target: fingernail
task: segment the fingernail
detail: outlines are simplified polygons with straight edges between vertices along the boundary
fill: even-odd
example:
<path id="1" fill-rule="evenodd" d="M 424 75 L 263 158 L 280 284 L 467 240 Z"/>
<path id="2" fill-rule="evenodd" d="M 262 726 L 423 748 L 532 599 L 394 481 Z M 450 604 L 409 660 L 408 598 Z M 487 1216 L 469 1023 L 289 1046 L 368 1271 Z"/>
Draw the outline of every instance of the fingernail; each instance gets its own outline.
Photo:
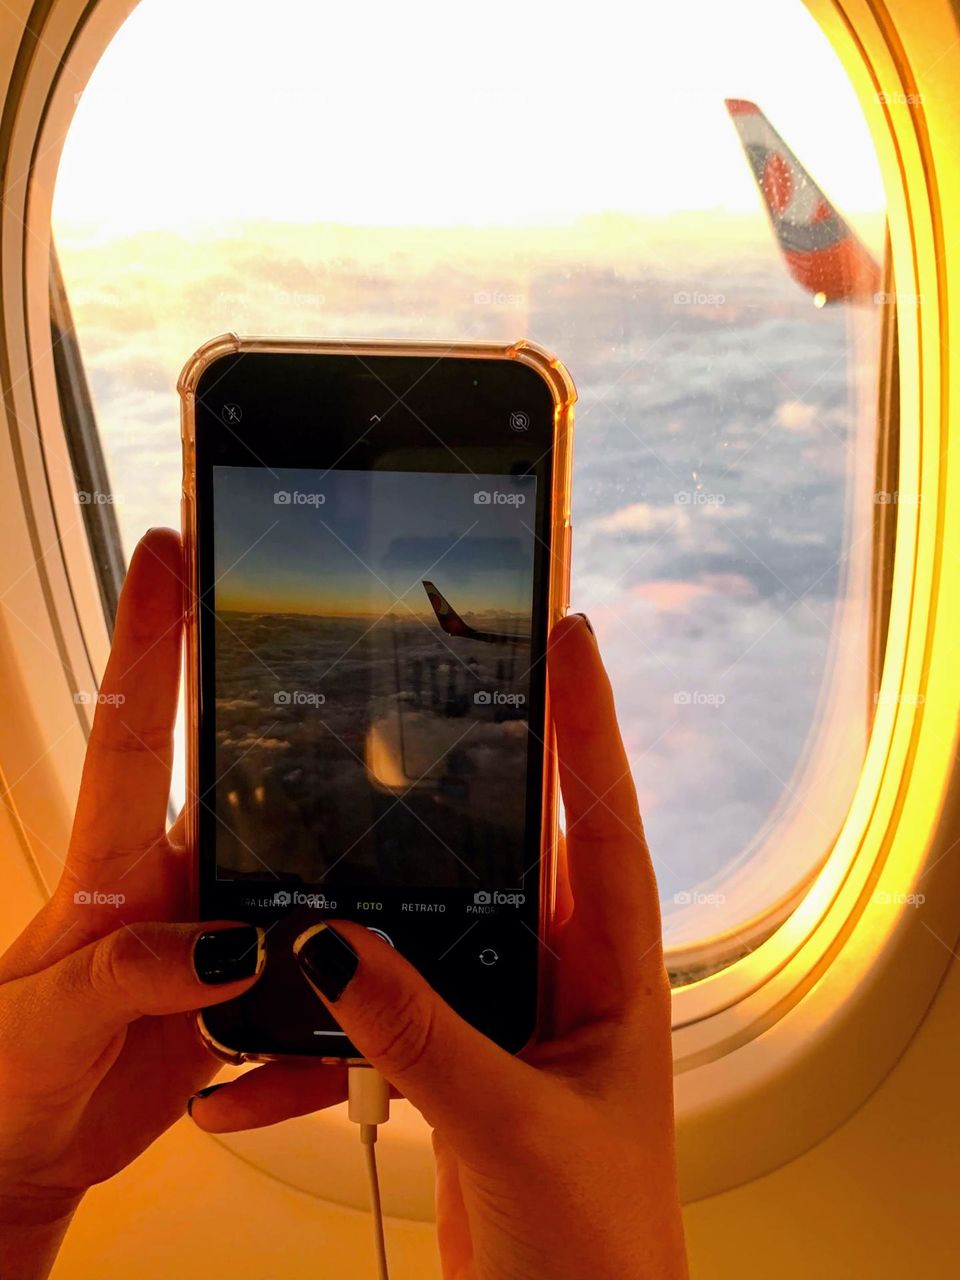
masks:
<path id="1" fill-rule="evenodd" d="M 254 926 L 243 925 L 203 933 L 198 936 L 194 945 L 193 958 L 194 969 L 200 981 L 206 984 L 217 985 L 242 980 L 258 974 L 262 968 L 265 957 L 263 930 Z"/>
<path id="2" fill-rule="evenodd" d="M 591 623 L 588 617 L 585 613 L 580 612 L 575 615 L 582 619 L 585 626 L 591 635 L 595 638 L 595 633 Z"/>
<path id="3" fill-rule="evenodd" d="M 194 1104 L 198 1101 L 207 1097 L 219 1089 L 223 1088 L 227 1082 L 223 1082 L 210 1085 L 201 1089 L 189 1098 L 186 1106 L 187 1114 L 191 1116 Z"/>
<path id="4" fill-rule="evenodd" d="M 295 941 L 293 951 L 305 975 L 327 1000 L 335 1002 L 339 999 L 356 972 L 359 962 L 358 956 L 348 941 L 331 926 L 321 923 L 304 932 Z"/>

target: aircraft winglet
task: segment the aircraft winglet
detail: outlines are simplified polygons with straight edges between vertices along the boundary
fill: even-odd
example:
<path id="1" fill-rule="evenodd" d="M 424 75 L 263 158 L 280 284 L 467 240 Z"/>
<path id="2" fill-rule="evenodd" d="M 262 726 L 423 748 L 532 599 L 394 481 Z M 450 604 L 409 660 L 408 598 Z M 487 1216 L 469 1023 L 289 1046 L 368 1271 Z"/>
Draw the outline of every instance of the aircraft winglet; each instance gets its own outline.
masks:
<path id="1" fill-rule="evenodd" d="M 519 646 L 529 645 L 529 639 L 523 636 L 477 630 L 466 623 L 432 582 L 423 580 L 422 584 L 442 630 L 451 636 L 470 639 L 488 643 Z"/>
<path id="2" fill-rule="evenodd" d="M 755 103 L 741 99 L 726 99 L 726 106 L 735 126 L 791 276 L 801 286 L 818 297 L 821 303 L 871 300 L 883 283 L 880 267 L 855 233 L 851 230 Z"/>

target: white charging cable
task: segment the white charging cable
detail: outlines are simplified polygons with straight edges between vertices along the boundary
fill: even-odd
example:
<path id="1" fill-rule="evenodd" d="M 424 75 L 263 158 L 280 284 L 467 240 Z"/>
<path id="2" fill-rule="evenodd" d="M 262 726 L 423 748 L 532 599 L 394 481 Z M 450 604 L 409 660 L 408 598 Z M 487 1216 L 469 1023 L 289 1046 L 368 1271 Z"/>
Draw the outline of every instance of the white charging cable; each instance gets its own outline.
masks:
<path id="1" fill-rule="evenodd" d="M 375 1147 L 379 1126 L 389 1120 L 389 1087 L 386 1081 L 375 1069 L 365 1066 L 348 1067 L 348 1118 L 360 1127 L 360 1140 L 363 1145 L 370 1187 L 371 1213 L 373 1220 L 378 1273 L 378 1280 L 389 1280 L 386 1253 L 382 1210 Z"/>

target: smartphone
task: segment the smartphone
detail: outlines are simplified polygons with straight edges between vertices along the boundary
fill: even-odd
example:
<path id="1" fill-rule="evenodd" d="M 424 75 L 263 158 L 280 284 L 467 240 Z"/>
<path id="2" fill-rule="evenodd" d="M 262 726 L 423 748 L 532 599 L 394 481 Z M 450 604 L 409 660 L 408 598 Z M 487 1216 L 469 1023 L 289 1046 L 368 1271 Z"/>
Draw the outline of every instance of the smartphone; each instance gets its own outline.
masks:
<path id="1" fill-rule="evenodd" d="M 545 665 L 548 632 L 568 606 L 573 383 L 561 363 L 536 345 L 278 341 L 226 336 L 203 345 L 182 372 L 183 526 L 187 565 L 188 837 L 194 860 L 197 917 L 255 922 L 265 930 L 266 963 L 260 980 L 247 995 L 202 1012 L 200 1030 L 213 1051 L 233 1062 L 297 1055 L 347 1063 L 363 1059 L 308 986 L 292 954 L 293 941 L 308 926 L 334 916 L 359 921 L 400 951 L 463 1017 L 509 1051 L 521 1049 L 535 1035 L 544 987 L 543 938 L 554 908 L 557 776 L 550 738 Z"/>

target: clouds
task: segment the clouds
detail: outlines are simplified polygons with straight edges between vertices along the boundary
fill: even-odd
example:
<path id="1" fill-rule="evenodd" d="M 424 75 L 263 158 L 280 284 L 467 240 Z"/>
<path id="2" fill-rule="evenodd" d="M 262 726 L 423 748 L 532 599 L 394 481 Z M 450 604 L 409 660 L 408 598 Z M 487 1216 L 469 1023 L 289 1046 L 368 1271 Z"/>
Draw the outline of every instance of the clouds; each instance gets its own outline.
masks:
<path id="1" fill-rule="evenodd" d="M 726 901 L 710 907 L 710 926 L 730 927 L 781 896 L 819 859 L 842 820 L 865 739 L 868 528 L 852 522 L 856 502 L 872 489 L 876 315 L 815 307 L 786 277 L 764 227 L 736 240 L 710 219 L 674 238 L 659 224 L 656 247 L 627 219 L 594 235 L 580 232 L 408 235 L 262 225 L 206 242 L 145 235 L 115 244 L 63 239 L 61 255 L 127 547 L 145 526 L 179 522 L 180 456 L 176 378 L 186 356 L 204 340 L 229 328 L 301 335 L 535 339 L 562 356 L 578 384 L 575 467 L 573 606 L 590 614 L 608 663 L 660 879 L 668 940 L 685 941 L 704 921 L 675 895 L 725 885 Z M 681 288 L 724 293 L 724 308 L 677 306 L 672 297 Z M 748 874 L 733 873 L 764 840 L 772 821 L 779 833 Z M 524 300 L 521 307 L 479 305 L 474 296 L 498 290 Z M 832 781 L 811 795 L 810 763 L 817 755 Z M 820 735 L 834 719 L 844 727 L 825 747 Z"/>
<path id="2" fill-rule="evenodd" d="M 788 399 L 779 405 L 776 412 L 775 419 L 778 425 L 789 431 L 808 431 L 815 421 L 817 412 L 816 405 Z"/>
<path id="3" fill-rule="evenodd" d="M 636 502 L 617 509 L 608 515 L 595 517 L 592 522 L 592 528 L 601 534 L 645 534 L 667 532 L 679 525 L 687 523 L 686 512 L 678 512 L 665 507 L 656 507 L 648 503 Z"/>

